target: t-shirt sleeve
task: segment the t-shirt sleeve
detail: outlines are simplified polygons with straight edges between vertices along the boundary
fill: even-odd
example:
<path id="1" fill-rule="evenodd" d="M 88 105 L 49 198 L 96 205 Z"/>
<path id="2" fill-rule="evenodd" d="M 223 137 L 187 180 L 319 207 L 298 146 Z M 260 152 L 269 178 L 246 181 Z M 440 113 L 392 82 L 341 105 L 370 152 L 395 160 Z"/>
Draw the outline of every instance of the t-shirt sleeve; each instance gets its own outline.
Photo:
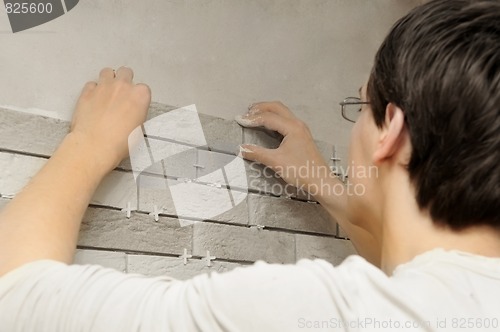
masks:
<path id="1" fill-rule="evenodd" d="M 166 277 L 149 278 L 136 274 L 128 274 L 94 265 L 68 265 L 53 261 L 45 260 L 27 264 L 0 278 L 0 321 L 5 331 L 104 331 L 108 332 L 121 331 L 288 331 L 301 330 L 312 322 L 318 322 L 335 319 L 348 321 L 356 319 L 356 309 L 359 305 L 357 287 L 346 262 L 337 268 L 322 260 L 303 260 L 294 265 L 269 264 L 258 262 L 252 266 L 239 268 L 229 272 L 201 275 L 186 281 L 181 281 Z M 335 331 L 345 330 L 337 325 Z"/>

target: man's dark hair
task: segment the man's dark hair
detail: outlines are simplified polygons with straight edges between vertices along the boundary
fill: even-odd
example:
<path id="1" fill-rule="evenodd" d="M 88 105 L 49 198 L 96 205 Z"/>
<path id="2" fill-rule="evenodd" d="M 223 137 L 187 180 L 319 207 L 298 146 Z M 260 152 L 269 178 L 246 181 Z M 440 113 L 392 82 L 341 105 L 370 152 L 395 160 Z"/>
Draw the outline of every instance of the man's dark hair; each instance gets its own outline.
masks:
<path id="1" fill-rule="evenodd" d="M 413 10 L 395 24 L 378 51 L 368 85 L 367 93 L 371 106 L 376 125 L 381 128 L 384 124 L 386 107 L 389 102 L 401 108 L 405 115 L 405 122 L 411 138 L 412 152 L 408 167 L 409 175 L 415 188 L 417 203 L 421 209 L 428 209 L 435 223 L 459 230 L 475 225 L 489 225 L 500 229 L 500 0 L 439 0 L 429 2 Z"/>

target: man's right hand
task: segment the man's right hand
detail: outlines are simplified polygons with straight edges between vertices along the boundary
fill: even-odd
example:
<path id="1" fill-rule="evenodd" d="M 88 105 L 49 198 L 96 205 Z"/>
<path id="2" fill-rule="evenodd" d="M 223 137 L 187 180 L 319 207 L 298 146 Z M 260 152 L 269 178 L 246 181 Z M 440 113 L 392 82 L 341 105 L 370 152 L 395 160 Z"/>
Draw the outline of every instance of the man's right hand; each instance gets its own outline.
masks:
<path id="1" fill-rule="evenodd" d="M 380 246 L 371 234 L 364 229 L 351 223 L 348 218 L 347 209 L 347 195 L 344 189 L 340 195 L 329 189 L 343 184 L 330 170 L 326 162 L 318 151 L 311 134 L 306 124 L 297 118 L 293 114 L 286 106 L 279 102 L 261 102 L 250 106 L 248 114 L 236 118 L 237 123 L 245 127 L 261 127 L 278 132 L 284 136 L 280 146 L 276 149 L 268 149 L 254 145 L 241 145 L 241 154 L 246 159 L 258 162 L 267 166 L 274 170 L 288 183 L 296 186 L 309 192 L 328 212 L 333 218 L 333 222 L 337 222 L 346 232 L 359 253 L 369 261 L 378 266 L 380 265 Z"/>
<path id="2" fill-rule="evenodd" d="M 331 171 L 315 144 L 310 131 L 306 124 L 295 116 L 282 102 L 262 102 L 251 105 L 247 114 L 236 118 L 237 123 L 245 127 L 263 127 L 280 133 L 284 137 L 278 149 L 268 149 L 254 145 L 242 145 L 241 154 L 246 159 L 258 162 L 271 168 L 288 183 L 307 191 L 313 186 L 317 186 L 326 177 L 331 177 Z"/>

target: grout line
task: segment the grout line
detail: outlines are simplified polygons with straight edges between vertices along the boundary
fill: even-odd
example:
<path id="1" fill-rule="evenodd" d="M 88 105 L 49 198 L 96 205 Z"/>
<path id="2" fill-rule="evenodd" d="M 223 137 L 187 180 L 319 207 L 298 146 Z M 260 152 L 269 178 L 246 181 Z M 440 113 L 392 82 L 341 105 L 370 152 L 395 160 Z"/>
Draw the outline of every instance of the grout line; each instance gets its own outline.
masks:
<path id="1" fill-rule="evenodd" d="M 171 139 L 163 137 L 145 134 L 144 133 L 144 137 L 148 139 L 154 139 L 154 140 L 167 142 L 185 146 L 197 149 L 209 151 L 209 147 L 207 146 L 201 146 L 194 144 L 180 141 L 174 140 L 176 139 Z"/>
<path id="2" fill-rule="evenodd" d="M 21 155 L 25 156 L 38 158 L 43 159 L 48 159 L 51 157 L 47 155 L 33 153 L 21 151 L 13 150 L 4 148 L 0 148 L 0 153 L 6 153 L 10 154 Z"/>
<path id="3" fill-rule="evenodd" d="M 276 227 L 264 226 L 265 228 L 264 227 L 265 230 L 281 232 L 282 233 L 296 234 L 303 235 L 310 235 L 319 237 L 330 238 L 334 238 L 341 239 L 343 238 L 339 238 L 334 234 L 320 233 L 311 231 L 297 230 L 288 229 L 284 228 Z M 253 225 L 251 226 L 255 226 L 257 225 Z"/>
<path id="4" fill-rule="evenodd" d="M 278 232 L 292 234 L 308 235 L 321 237 L 328 238 L 333 238 L 341 240 L 350 240 L 350 239 L 330 234 L 299 230 L 294 230 L 276 227 L 264 226 L 264 230 L 274 232 Z M 189 219 L 185 217 L 181 217 L 182 219 L 186 219 L 204 223 L 215 224 L 245 228 L 251 228 L 257 226 L 248 224 L 234 223 L 212 220 L 198 220 L 194 218 Z M 121 212 L 120 208 L 105 206 L 94 204 L 89 204 L 89 207 L 97 209 L 112 210 L 119 212 Z M 173 215 L 159 214 L 163 218 L 178 219 L 180 216 Z M 144 215 L 149 215 L 149 213 L 144 211 L 134 211 L 134 213 L 138 213 Z M 0 200 L 11 200 L 10 198 L 4 197 L 0 193 Z M 191 244 L 194 245 L 194 242 Z"/>
<path id="5" fill-rule="evenodd" d="M 280 196 L 259 189 L 251 188 L 246 189 L 238 187 L 231 187 L 228 185 L 222 185 L 222 187 L 232 190 L 265 196 L 286 199 L 291 199 L 295 201 L 311 203 L 317 203 L 317 202 L 304 199 L 297 197 L 288 197 L 284 195 Z M 29 157 L 32 157 L 49 160 L 50 156 L 22 151 L 0 148 L 0 153 L 5 153 L 17 155 L 21 155 Z M 148 171 L 142 171 L 141 175 L 143 174 L 147 176 L 163 178 L 171 179 L 176 180 L 181 180 L 182 178 L 167 175 L 167 176 L 146 172 Z M 130 169 L 119 166 L 112 171 L 127 173 L 132 173 L 134 172 Z M 195 182 L 201 185 L 207 185 L 210 183 L 200 182 Z"/>
<path id="6" fill-rule="evenodd" d="M 127 255 L 127 256 L 131 254 L 136 255 L 163 257 L 179 258 L 180 254 L 166 253 L 152 252 L 144 251 L 140 251 L 109 248 L 96 247 L 88 246 L 84 246 L 78 245 L 76 249 L 85 250 L 89 250 L 105 252 L 110 252 L 123 253 Z M 237 263 L 247 265 L 253 264 L 255 262 L 253 261 L 242 260 L 221 258 L 216 258 L 214 261 L 233 263 Z M 192 259 L 203 260 L 204 256 L 193 255 Z"/>
<path id="7" fill-rule="evenodd" d="M 296 230 L 289 229 L 277 227 L 267 226 L 264 225 L 264 229 L 269 231 L 293 234 L 309 235 L 314 236 L 329 238 L 333 238 L 343 240 L 350 240 L 350 239 L 338 236 L 337 234 L 332 234 L 320 233 L 312 231 Z M 249 224 L 233 223 L 229 222 L 206 219 L 208 220 L 202 220 L 194 218 L 182 217 L 180 218 L 184 219 L 193 220 L 193 221 L 206 223 L 213 224 L 246 228 L 251 228 L 257 225 Z M 97 209 L 111 210 L 121 212 L 121 209 L 116 207 L 104 206 L 96 204 L 89 204 L 89 207 Z M 176 215 L 164 214 L 159 214 L 163 218 L 177 219 L 180 217 Z M 133 212 L 144 215 L 149 215 L 149 212 L 138 210 Z M 0 200 L 11 200 L 10 198 L 4 197 L 0 193 Z"/>

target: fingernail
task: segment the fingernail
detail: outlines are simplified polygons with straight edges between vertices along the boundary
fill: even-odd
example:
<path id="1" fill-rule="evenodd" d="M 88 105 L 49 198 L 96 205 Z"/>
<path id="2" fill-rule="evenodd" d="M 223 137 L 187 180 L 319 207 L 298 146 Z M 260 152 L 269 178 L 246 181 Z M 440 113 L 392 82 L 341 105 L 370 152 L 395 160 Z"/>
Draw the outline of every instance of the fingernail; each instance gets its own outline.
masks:
<path id="1" fill-rule="evenodd" d="M 261 111 L 257 108 L 252 108 L 253 109 L 249 109 L 248 113 L 246 114 L 250 116 L 252 115 L 255 115 Z"/>
<path id="2" fill-rule="evenodd" d="M 249 118 L 252 116 L 247 113 L 248 114 L 242 115 L 244 116 L 239 115 L 235 117 L 235 121 L 239 124 L 244 127 L 256 127 L 260 125 L 258 122 L 258 118 Z"/>
<path id="3" fill-rule="evenodd" d="M 248 145 L 244 146 L 246 145 L 240 145 L 240 152 L 244 152 L 249 153 L 254 152 L 248 148 Z"/>
<path id="4" fill-rule="evenodd" d="M 253 152 L 253 151 L 247 148 L 243 145 L 239 145 L 239 151 L 237 155 L 238 157 L 243 158 L 243 153 L 249 153 Z"/>

